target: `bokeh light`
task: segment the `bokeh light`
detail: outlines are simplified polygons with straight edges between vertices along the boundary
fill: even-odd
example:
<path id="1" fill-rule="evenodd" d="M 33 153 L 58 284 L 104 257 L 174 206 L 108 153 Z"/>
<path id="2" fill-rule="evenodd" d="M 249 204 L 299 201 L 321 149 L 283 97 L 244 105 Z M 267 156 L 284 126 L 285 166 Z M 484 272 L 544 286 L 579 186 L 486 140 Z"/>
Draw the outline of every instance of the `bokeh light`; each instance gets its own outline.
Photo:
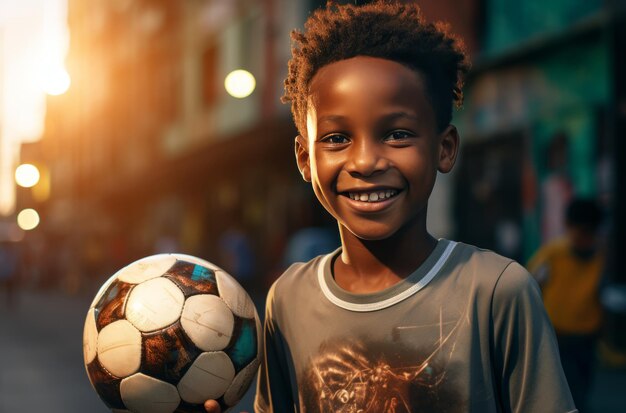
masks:
<path id="1" fill-rule="evenodd" d="M 40 219 L 39 215 L 36 210 L 30 208 L 22 210 L 17 217 L 17 221 L 18 225 L 21 229 L 26 231 L 35 229 L 40 223 Z"/>
<path id="2" fill-rule="evenodd" d="M 224 84 L 227 92 L 232 96 L 236 98 L 244 98 L 250 95 L 254 91 L 256 84 L 255 77 L 250 72 L 240 69 L 233 71 L 226 76 Z"/>
<path id="3" fill-rule="evenodd" d="M 22 187 L 28 188 L 32 187 L 38 183 L 40 179 L 40 173 L 37 167 L 31 164 L 22 164 L 16 168 L 15 175 L 15 179 L 17 184 Z"/>
<path id="4" fill-rule="evenodd" d="M 61 68 L 56 68 L 44 74 L 43 81 L 43 86 L 44 90 L 47 94 L 55 96 L 60 95 L 66 92 L 69 88 L 71 83 L 71 79 L 69 75 L 65 69 Z"/>

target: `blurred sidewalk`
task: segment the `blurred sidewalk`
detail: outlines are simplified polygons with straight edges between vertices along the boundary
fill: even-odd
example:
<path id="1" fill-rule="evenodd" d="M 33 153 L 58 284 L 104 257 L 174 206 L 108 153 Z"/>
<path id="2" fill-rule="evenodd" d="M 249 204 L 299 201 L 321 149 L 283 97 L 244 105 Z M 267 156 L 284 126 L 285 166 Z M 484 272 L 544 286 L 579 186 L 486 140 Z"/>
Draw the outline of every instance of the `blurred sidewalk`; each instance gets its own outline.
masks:
<path id="1" fill-rule="evenodd" d="M 110 411 L 99 400 L 89 383 L 82 361 L 82 331 L 85 314 L 90 303 L 87 299 L 68 297 L 59 293 L 45 293 L 19 292 L 16 308 L 8 309 L 5 301 L 0 301 L 0 332 L 0 367 L 0 413 L 22 413 L 39 411 L 53 413 L 105 413 Z"/>
<path id="2" fill-rule="evenodd" d="M 21 292 L 17 307 L 8 311 L 3 297 L 0 293 L 0 367 L 0 413 L 25 413 L 35 412 L 58 413 L 105 413 L 110 412 L 99 399 L 91 387 L 84 369 L 82 357 L 82 333 L 84 318 L 92 297 L 68 296 L 59 292 Z M 591 413 L 626 413 L 626 370 L 611 370 L 598 366 L 592 392 Z M 253 386 L 235 411 L 252 411 Z"/>

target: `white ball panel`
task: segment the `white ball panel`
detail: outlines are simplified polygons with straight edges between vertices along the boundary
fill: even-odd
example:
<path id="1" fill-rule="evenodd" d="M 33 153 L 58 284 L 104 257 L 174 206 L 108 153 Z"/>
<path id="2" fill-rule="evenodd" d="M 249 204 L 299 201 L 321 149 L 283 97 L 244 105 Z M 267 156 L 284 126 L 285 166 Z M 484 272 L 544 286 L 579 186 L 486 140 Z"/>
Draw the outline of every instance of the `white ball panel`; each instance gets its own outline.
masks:
<path id="1" fill-rule="evenodd" d="M 97 354 L 97 343 L 98 335 L 95 317 L 95 311 L 92 307 L 88 312 L 86 318 L 83 333 L 83 352 L 85 365 L 91 363 L 95 358 Z"/>
<path id="2" fill-rule="evenodd" d="M 224 300 L 233 313 L 244 318 L 253 318 L 255 314 L 255 307 L 253 302 L 247 293 L 232 276 L 222 271 L 218 271 L 216 274 L 216 279 L 220 297 Z"/>
<path id="3" fill-rule="evenodd" d="M 236 404 L 245 394 L 257 373 L 260 363 L 259 359 L 255 359 L 238 373 L 233 380 L 231 384 L 224 394 L 224 401 L 227 405 L 232 406 Z"/>
<path id="4" fill-rule="evenodd" d="M 181 323 L 184 330 L 196 346 L 205 351 L 214 351 L 224 349 L 230 341 L 234 327 L 234 316 L 226 304 L 219 297 L 208 294 L 202 294 L 189 297 L 185 302 L 181 318 Z"/>
<path id="5" fill-rule="evenodd" d="M 175 386 L 146 375 L 139 373 L 123 379 L 120 384 L 120 395 L 125 405 L 134 413 L 171 413 L 175 411 L 180 402 L 180 397 Z"/>
<path id="6" fill-rule="evenodd" d="M 141 356 L 141 336 L 139 331 L 126 320 L 119 320 L 108 325 L 103 328 L 98 336 L 97 349 L 98 357 L 101 363 L 109 372 L 118 377 L 126 377 L 138 371 L 140 366 Z"/>
<path id="7" fill-rule="evenodd" d="M 132 290 L 129 296 L 126 311 L 126 318 L 136 327 L 143 332 L 154 331 L 168 326 L 175 322 L 179 317 L 183 308 L 184 296 L 183 292 L 172 282 L 166 278 L 157 278 L 149 280 L 138 285 Z"/>
<path id="8" fill-rule="evenodd" d="M 169 270 L 176 261 L 176 258 L 168 254 L 159 254 L 140 259 L 130 264 L 119 271 L 115 274 L 121 281 L 132 284 L 138 284 L 163 275 L 168 270 Z"/>
<path id="9" fill-rule="evenodd" d="M 217 399 L 228 389 L 235 375 L 235 369 L 228 355 L 220 351 L 218 352 L 203 353 L 197 358 L 189 369 L 179 382 L 177 387 L 182 399 L 190 403 L 202 403 L 209 399 Z"/>
<path id="10" fill-rule="evenodd" d="M 224 271 L 216 265 L 210 262 L 200 258 L 193 256 L 185 254 L 173 253 L 175 254 L 170 254 L 180 260 L 203 266 L 210 269 L 215 270 L 213 271 L 220 270 Z"/>

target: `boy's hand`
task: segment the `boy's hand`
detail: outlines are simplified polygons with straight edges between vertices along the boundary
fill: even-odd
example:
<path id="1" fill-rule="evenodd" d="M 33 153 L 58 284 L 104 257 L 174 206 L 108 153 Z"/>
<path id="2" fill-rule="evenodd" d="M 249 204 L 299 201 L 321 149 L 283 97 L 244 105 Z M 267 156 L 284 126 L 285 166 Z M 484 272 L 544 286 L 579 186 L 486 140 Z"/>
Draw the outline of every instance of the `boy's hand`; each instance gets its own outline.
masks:
<path id="1" fill-rule="evenodd" d="M 218 403 L 214 400 L 208 400 L 204 403 L 204 407 L 208 413 L 221 413 L 221 409 Z"/>

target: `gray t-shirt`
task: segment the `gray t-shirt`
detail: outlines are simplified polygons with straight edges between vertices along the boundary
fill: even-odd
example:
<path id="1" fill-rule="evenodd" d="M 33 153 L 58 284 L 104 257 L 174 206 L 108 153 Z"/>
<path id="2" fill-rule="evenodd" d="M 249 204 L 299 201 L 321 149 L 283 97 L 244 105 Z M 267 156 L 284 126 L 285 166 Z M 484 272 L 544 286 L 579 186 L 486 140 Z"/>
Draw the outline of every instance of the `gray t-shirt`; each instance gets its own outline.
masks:
<path id="1" fill-rule="evenodd" d="M 525 269 L 515 262 L 491 252 L 448 240 L 440 240 L 432 253 L 420 267 L 402 282 L 382 291 L 370 294 L 351 294 L 337 285 L 332 275 L 332 261 L 341 254 L 339 250 L 306 263 L 293 264 L 274 284 L 268 295 L 265 326 L 265 360 L 260 371 L 255 408 L 257 412 L 340 412 L 344 413 L 465 412 L 508 412 L 557 413 L 576 412 L 560 363 L 553 330 L 543 307 L 539 289 Z"/>

